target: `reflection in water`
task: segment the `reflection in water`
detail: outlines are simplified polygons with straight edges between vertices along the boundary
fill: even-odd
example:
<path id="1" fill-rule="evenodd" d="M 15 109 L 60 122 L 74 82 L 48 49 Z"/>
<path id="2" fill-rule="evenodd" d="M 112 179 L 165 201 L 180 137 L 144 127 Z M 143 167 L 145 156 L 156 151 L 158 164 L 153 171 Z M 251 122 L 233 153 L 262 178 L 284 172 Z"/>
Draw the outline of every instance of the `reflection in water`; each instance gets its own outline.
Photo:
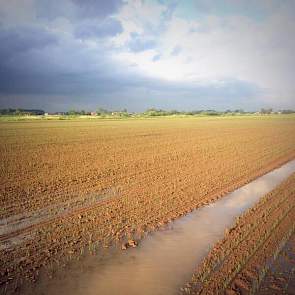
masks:
<path id="1" fill-rule="evenodd" d="M 295 171 L 295 160 L 294 160 L 248 184 L 208 206 L 198 209 L 174 222 L 169 229 L 157 232 L 147 237 L 139 247 L 122 252 L 101 260 L 96 257 L 83 262 L 83 271 L 70 271 L 63 277 L 38 286 L 39 290 L 46 288 L 46 294 L 106 294 L 119 295 L 145 294 L 149 295 L 176 294 L 185 281 L 189 281 L 196 266 L 208 252 L 210 247 L 223 237 L 224 230 L 232 224 L 235 218 L 248 208 L 252 206 L 264 195 Z"/>

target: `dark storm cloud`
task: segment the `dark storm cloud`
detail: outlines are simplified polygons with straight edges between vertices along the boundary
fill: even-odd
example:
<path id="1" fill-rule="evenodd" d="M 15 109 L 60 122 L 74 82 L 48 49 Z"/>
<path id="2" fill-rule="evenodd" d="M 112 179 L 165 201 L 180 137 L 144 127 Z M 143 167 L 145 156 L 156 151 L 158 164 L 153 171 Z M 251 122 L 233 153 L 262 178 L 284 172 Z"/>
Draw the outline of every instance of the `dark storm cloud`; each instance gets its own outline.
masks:
<path id="1" fill-rule="evenodd" d="M 193 105 L 197 108 L 199 99 L 217 100 L 220 96 L 227 96 L 228 100 L 255 94 L 255 86 L 241 81 L 226 81 L 220 86 L 211 85 L 207 86 L 196 84 L 163 81 L 155 78 L 148 78 L 137 72 L 132 72 L 126 68 L 121 68 L 110 59 L 105 48 L 85 49 L 82 44 L 74 40 L 66 41 L 59 36 L 53 35 L 45 30 L 33 28 L 18 28 L 12 30 L 4 29 L 0 30 L 0 38 L 6 45 L 1 47 L 0 70 L 0 107 L 12 106 L 16 106 L 19 99 L 19 106 L 25 107 L 29 105 L 45 108 L 50 111 L 66 110 L 68 105 L 80 108 L 87 106 L 94 108 L 99 105 L 115 109 L 118 106 L 127 106 L 133 110 L 140 110 L 152 104 L 153 106 L 169 108 L 171 102 L 177 107 L 177 97 L 182 97 L 183 108 Z M 45 96 L 43 103 L 37 100 Z"/>
<path id="2" fill-rule="evenodd" d="M 233 81 L 227 81 L 221 86 L 217 87 L 213 85 L 209 86 L 195 85 L 185 83 L 169 82 L 151 78 L 146 78 L 142 74 L 119 67 L 110 59 L 107 51 L 103 48 L 85 49 L 82 43 L 72 40 L 68 41 L 41 28 L 28 27 L 8 28 L 0 27 L 0 41 L 2 45 L 0 49 L 0 93 L 4 94 L 63 95 L 68 95 L 70 101 L 72 95 L 104 95 L 119 91 L 132 92 L 132 88 L 143 88 L 158 92 L 175 92 L 192 91 L 198 96 L 208 97 L 208 93 L 214 97 L 221 94 L 229 95 L 251 94 L 252 86 L 241 82 Z"/>
<path id="3" fill-rule="evenodd" d="M 109 61 L 109 55 L 103 44 L 98 44 L 93 50 L 76 39 L 98 38 L 116 35 L 123 31 L 120 22 L 110 17 L 121 6 L 121 1 L 47 1 L 36 1 L 36 15 L 39 21 L 13 24 L 6 19 L 0 19 L 0 91 L 1 95 L 0 104 L 6 94 L 36 94 L 45 95 L 52 94 L 68 95 L 77 94 L 109 91 L 114 83 L 113 78 L 116 66 Z M 50 22 L 59 17 L 72 21 L 71 26 L 74 32 L 73 37 L 67 28 L 52 26 Z M 46 15 L 46 21 L 39 19 Z M 13 10 L 17 16 L 17 7 Z M 121 84 L 118 79 L 117 85 Z M 95 15 L 96 19 L 92 19 Z"/>
<path id="4" fill-rule="evenodd" d="M 6 28 L 0 25 L 0 67 L 6 65 L 10 62 L 10 59 L 15 57 L 20 54 L 23 54 L 29 50 L 40 49 L 50 45 L 57 44 L 58 38 L 53 34 L 43 29 L 28 26 L 15 28 Z"/>
<path id="5" fill-rule="evenodd" d="M 66 95 L 86 93 L 102 92 L 111 89 L 114 84 L 115 75 L 114 66 L 108 62 L 108 59 L 103 51 L 96 50 L 97 57 L 93 56 L 93 51 L 80 49 L 72 52 L 70 48 L 75 46 L 75 44 L 70 43 L 62 49 L 58 47 L 52 48 L 45 48 L 37 51 L 33 50 L 16 54 L 12 54 L 10 59 L 0 61 L 0 93 L 5 94 L 10 94 L 14 93 L 19 94 L 55 94 Z"/>
<path id="6" fill-rule="evenodd" d="M 2 94 L 20 94 L 61 95 L 65 95 L 69 96 L 69 100 L 71 100 L 71 96 L 79 95 L 83 95 L 87 96 L 95 94 L 99 95 L 105 93 L 111 93 L 115 90 L 121 89 L 129 85 L 128 80 L 125 80 L 123 76 L 107 76 L 108 69 L 102 69 L 101 73 L 96 72 L 74 73 L 59 72 L 57 73 L 40 71 L 31 72 L 27 72 L 26 69 L 16 71 L 9 71 L 9 68 L 3 71 L 0 71 L 0 88 Z"/>
<path id="7" fill-rule="evenodd" d="M 71 107 L 95 109 L 99 105 L 115 109 L 121 107 L 127 107 L 131 110 L 140 110 L 152 106 L 165 108 L 194 109 L 218 106 L 232 106 L 238 108 L 247 96 L 245 105 L 259 94 L 259 88 L 253 83 L 232 79 L 210 82 L 210 78 L 203 83 L 185 82 L 185 79 L 175 81 L 148 76 L 140 66 L 141 61 L 128 61 L 116 59 L 116 55 L 123 52 L 135 55 L 146 54 L 142 51 L 154 49 L 147 58 L 156 66 L 166 59 L 165 55 L 181 57 L 185 52 L 183 45 L 177 46 L 173 43 L 162 51 L 158 48 L 161 41 L 161 35 L 147 27 L 138 28 L 137 34 L 132 31 L 137 29 L 136 25 L 129 24 L 131 10 L 121 18 L 117 18 L 113 15 L 122 7 L 122 1 L 112 0 L 98 1 L 82 0 L 63 1 L 51 0 L 36 0 L 33 6 L 25 12 L 18 5 L 3 1 L 0 13 L 0 107 L 21 107 L 28 108 L 32 107 L 45 108 L 50 111 L 66 110 Z M 111 38 L 121 33 L 125 29 L 122 43 L 113 43 L 115 38 Z M 169 12 L 164 13 L 165 21 L 172 18 L 172 13 L 175 7 L 171 5 Z M 147 11 L 148 21 L 154 14 L 154 10 Z M 8 17 L 8 9 L 1 11 L 5 5 L 10 5 Z M 166 25 L 162 23 L 160 27 L 164 30 Z M 131 26 L 130 33 L 125 31 Z"/>
<path id="8" fill-rule="evenodd" d="M 125 75 L 126 71 L 117 67 L 110 59 L 108 52 L 103 46 L 92 49 L 84 46 L 83 42 L 73 39 L 64 39 L 63 36 L 55 35 L 41 28 L 21 27 L 16 27 L 9 29 L 0 27 L 0 41 L 2 45 L 0 48 L 0 94 L 4 95 L 8 94 L 61 95 L 84 95 L 99 94 L 112 91 L 121 87 L 124 82 L 128 84 Z M 4 100 L 0 97 L 0 103 Z"/>
<path id="9" fill-rule="evenodd" d="M 228 104 L 232 108 L 244 108 L 249 110 L 250 105 L 254 107 L 257 90 L 256 86 L 243 81 L 226 81 L 222 86 L 206 85 L 172 82 L 132 75 L 127 75 L 123 73 L 117 73 L 112 76 L 100 76 L 95 73 L 87 73 L 72 75 L 63 74 L 55 75 L 33 75 L 29 76 L 21 75 L 18 77 L 18 81 L 10 79 L 11 87 L 1 99 L 3 105 L 15 107 L 25 107 L 29 104 L 39 108 L 44 108 L 49 111 L 64 111 L 73 108 L 93 110 L 100 106 L 115 110 L 126 107 L 132 111 L 141 111 L 152 106 L 154 107 L 168 109 L 175 108 L 181 110 L 203 109 L 210 108 L 225 109 L 223 97 L 226 96 Z M 35 80 L 34 86 L 29 82 Z M 39 98 L 44 97 L 44 101 Z"/>
<path id="10" fill-rule="evenodd" d="M 225 81 L 220 85 L 205 85 L 165 81 L 153 78 L 148 78 L 137 72 L 132 72 L 126 68 L 122 68 L 113 63 L 104 48 L 91 50 L 83 48 L 83 44 L 77 43 L 73 40 L 66 44 L 60 40 L 46 32 L 25 29 L 21 34 L 22 38 L 17 38 L 18 34 L 14 31 L 0 31 L 0 40 L 14 39 L 13 44 L 7 44 L 6 49 L 1 48 L 0 71 L 0 93 L 5 96 L 15 94 L 22 95 L 47 95 L 63 96 L 63 102 L 69 104 L 75 96 L 92 97 L 104 97 L 114 93 L 120 93 L 121 104 L 127 100 L 126 95 L 135 98 L 136 89 L 145 89 L 145 92 L 152 92 L 152 96 L 163 95 L 162 99 L 171 97 L 171 93 L 186 96 L 190 95 L 191 99 L 201 97 L 205 99 L 217 98 L 221 96 L 233 97 L 254 96 L 256 90 L 255 86 L 245 82 L 231 80 Z M 159 96 L 159 104 L 162 101 Z M 1 101 L 5 102 L 2 96 Z M 5 54 L 7 58 L 2 58 Z M 121 97 L 125 95 L 125 100 Z"/>

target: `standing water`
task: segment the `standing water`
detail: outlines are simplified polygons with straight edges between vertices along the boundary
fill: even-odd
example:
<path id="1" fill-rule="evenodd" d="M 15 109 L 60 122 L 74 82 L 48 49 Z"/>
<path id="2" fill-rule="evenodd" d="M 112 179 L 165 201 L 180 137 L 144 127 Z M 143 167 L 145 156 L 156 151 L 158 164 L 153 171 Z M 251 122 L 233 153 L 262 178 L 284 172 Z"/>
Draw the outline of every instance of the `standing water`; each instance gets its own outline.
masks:
<path id="1" fill-rule="evenodd" d="M 53 294 L 77 294 L 90 295 L 94 294 L 111 295 L 125 295 L 141 294 L 152 295 L 177 294 L 184 283 L 190 280 L 195 268 L 208 253 L 211 247 L 224 236 L 224 230 L 232 225 L 236 217 L 255 204 L 260 198 L 273 189 L 295 171 L 295 159 L 280 168 L 276 169 L 231 193 L 214 203 L 196 210 L 172 223 L 168 229 L 156 232 L 146 237 L 137 248 L 106 255 L 104 259 L 94 256 L 81 263 L 79 270 L 69 270 L 62 277 L 38 284 L 34 293 Z"/>

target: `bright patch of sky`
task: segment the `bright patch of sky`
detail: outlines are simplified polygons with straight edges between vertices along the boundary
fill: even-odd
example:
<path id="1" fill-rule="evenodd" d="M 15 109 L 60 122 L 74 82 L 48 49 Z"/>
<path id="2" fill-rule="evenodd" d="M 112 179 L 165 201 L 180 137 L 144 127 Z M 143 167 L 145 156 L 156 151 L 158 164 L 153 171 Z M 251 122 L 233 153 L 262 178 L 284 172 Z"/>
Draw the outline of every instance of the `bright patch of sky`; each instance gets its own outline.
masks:
<path id="1" fill-rule="evenodd" d="M 269 13 L 270 1 L 265 2 L 259 1 L 232 1 L 226 0 L 221 1 L 206 0 L 208 1 L 202 0 L 197 1 L 191 0 L 184 1 L 178 1 L 177 8 L 175 12 L 175 15 L 182 18 L 191 20 L 200 19 L 209 14 L 211 15 L 215 15 L 220 17 L 224 17 L 232 15 L 238 15 L 248 17 L 255 20 L 263 20 Z M 271 4 L 272 7 L 279 6 L 278 2 Z M 164 1 L 168 3 L 170 1 Z"/>

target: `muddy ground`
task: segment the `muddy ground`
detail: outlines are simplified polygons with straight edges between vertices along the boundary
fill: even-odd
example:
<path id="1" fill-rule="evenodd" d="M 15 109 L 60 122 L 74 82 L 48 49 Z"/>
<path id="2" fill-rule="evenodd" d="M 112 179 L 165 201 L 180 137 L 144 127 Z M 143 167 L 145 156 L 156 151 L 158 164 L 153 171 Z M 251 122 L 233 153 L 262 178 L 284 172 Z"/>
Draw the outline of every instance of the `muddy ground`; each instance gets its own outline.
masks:
<path id="1" fill-rule="evenodd" d="M 268 271 L 262 281 L 257 293 L 257 295 L 269 295 L 267 294 L 280 295 L 295 294 L 295 236 L 294 231 L 290 238 L 287 242 L 278 256 L 270 267 Z"/>
<path id="2" fill-rule="evenodd" d="M 82 121 L 0 122 L 0 173 L 1 177 L 0 192 L 0 256 L 1 288 L 12 287 L 18 288 L 26 280 L 36 281 L 40 270 L 50 266 L 61 267 L 67 261 L 80 256 L 86 251 L 95 251 L 118 243 L 118 247 L 128 239 L 139 239 L 143 235 L 196 208 L 212 202 L 238 187 L 279 166 L 295 157 L 295 138 L 289 134 L 295 134 L 295 123 L 293 119 L 272 118 L 251 118 L 148 119 L 112 121 Z"/>
<path id="3" fill-rule="evenodd" d="M 227 231 L 224 239 L 217 243 L 203 262 L 196 270 L 191 282 L 185 287 L 183 293 L 191 294 L 294 294 L 294 289 L 289 293 L 288 292 L 294 284 L 294 254 L 292 244 L 294 248 L 295 192 L 295 173 L 279 186 L 260 200 L 259 203 L 238 218 L 235 225 Z M 283 280 L 289 283 L 281 286 L 278 282 Z M 283 268 L 286 273 L 282 276 L 280 272 Z M 269 283 L 272 279 L 276 282 Z M 283 255 L 286 260 L 282 260 Z"/>

